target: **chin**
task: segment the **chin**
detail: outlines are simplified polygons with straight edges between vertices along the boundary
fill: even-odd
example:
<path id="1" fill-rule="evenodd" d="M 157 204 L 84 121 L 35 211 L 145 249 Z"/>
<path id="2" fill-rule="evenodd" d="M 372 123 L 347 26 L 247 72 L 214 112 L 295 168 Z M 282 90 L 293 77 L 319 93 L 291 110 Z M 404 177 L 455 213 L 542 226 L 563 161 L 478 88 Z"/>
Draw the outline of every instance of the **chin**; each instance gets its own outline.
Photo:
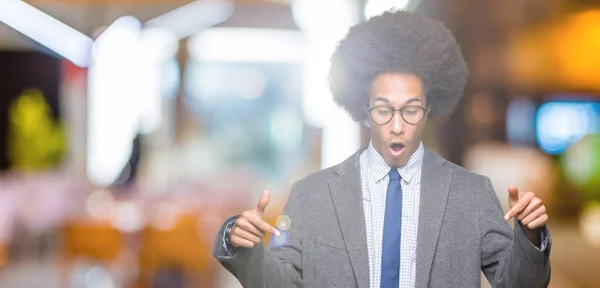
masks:
<path id="1" fill-rule="evenodd" d="M 386 158 L 386 163 L 390 166 L 396 168 L 403 166 L 408 162 L 407 159 L 402 159 L 405 157 L 403 157 L 400 159 L 396 159 L 390 156 L 387 160 Z"/>

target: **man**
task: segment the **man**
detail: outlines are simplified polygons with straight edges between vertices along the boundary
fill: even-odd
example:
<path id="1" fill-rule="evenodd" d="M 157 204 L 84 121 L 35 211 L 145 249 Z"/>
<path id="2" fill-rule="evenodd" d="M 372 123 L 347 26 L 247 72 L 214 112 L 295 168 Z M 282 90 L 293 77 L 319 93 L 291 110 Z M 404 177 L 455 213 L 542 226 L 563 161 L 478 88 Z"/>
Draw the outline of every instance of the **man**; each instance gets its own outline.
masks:
<path id="1" fill-rule="evenodd" d="M 276 229 L 261 219 L 270 197 L 267 190 L 256 207 L 227 220 L 216 239 L 213 255 L 246 287 L 480 287 L 480 270 L 494 287 L 543 287 L 548 285 L 550 277 L 549 251 L 550 239 L 545 224 L 548 218 L 543 202 L 532 192 L 520 193 L 515 186 L 509 187 L 510 209 L 504 216 L 498 199 L 488 178 L 468 171 L 446 160 L 427 149 L 421 143 L 422 133 L 428 119 L 450 114 L 462 95 L 468 72 L 460 49 L 452 35 L 440 22 L 403 11 L 391 11 L 352 27 L 333 55 L 330 77 L 331 90 L 335 100 L 356 121 L 363 122 L 371 128 L 372 139 L 368 145 L 339 165 L 320 171 L 295 183 L 282 213 L 288 221 Z M 266 232 L 275 235 L 266 249 L 260 241 Z M 515 217 L 514 232 L 506 221 Z"/>

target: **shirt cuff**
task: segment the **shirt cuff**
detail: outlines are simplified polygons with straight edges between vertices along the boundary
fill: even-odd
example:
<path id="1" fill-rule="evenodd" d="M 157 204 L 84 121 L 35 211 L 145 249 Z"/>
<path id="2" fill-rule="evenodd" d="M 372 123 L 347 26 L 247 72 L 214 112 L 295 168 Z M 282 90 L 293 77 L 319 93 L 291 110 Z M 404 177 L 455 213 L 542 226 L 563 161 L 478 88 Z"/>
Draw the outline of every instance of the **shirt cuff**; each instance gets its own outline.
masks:
<path id="1" fill-rule="evenodd" d="M 548 231 L 545 225 L 540 230 L 540 237 L 541 241 L 540 242 L 540 248 L 536 247 L 539 251 L 544 252 L 548 246 L 549 242 L 549 238 Z"/>
<path id="2" fill-rule="evenodd" d="M 223 247 L 228 257 L 229 256 L 233 256 L 236 252 L 236 248 L 231 245 L 227 239 L 229 237 L 228 233 L 229 234 L 234 224 L 236 223 L 237 219 L 234 219 L 227 223 L 227 224 L 222 237 L 223 237 Z"/>

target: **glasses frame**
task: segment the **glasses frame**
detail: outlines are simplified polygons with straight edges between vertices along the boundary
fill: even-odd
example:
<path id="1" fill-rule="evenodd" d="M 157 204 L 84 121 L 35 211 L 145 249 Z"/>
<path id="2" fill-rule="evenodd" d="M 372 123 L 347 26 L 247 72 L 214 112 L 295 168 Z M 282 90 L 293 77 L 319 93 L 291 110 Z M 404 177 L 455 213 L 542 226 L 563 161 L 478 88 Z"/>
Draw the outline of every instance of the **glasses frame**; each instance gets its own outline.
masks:
<path id="1" fill-rule="evenodd" d="M 389 106 L 385 105 L 380 105 L 369 108 L 366 112 L 369 116 L 370 119 L 374 122 L 380 125 L 384 125 L 390 122 L 393 118 L 396 112 L 400 112 L 400 115 L 403 120 L 404 121 L 409 124 L 414 125 L 420 123 L 424 119 L 427 112 L 428 108 L 422 106 L 416 105 L 411 105 L 405 106 L 399 109 L 395 109 Z M 392 112 L 392 114 L 389 120 L 385 122 L 381 123 L 378 122 L 374 120 L 371 114 L 371 111 L 378 108 L 383 108 L 381 107 L 390 109 Z M 423 115 L 421 119 L 419 121 L 415 122 L 410 122 L 406 120 L 403 113 L 405 109 L 409 109 L 407 108 L 418 108 L 422 110 L 423 111 Z"/>

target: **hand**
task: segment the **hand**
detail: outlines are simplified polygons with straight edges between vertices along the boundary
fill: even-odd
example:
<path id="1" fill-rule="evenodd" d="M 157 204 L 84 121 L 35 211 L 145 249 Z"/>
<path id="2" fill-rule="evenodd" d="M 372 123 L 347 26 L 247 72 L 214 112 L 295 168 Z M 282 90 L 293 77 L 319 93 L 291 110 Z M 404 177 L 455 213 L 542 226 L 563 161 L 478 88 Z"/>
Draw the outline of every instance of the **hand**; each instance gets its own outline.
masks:
<path id="1" fill-rule="evenodd" d="M 546 208 L 540 198 L 536 197 L 533 192 L 529 192 L 519 193 L 517 187 L 510 185 L 508 193 L 510 210 L 507 213 L 504 218 L 507 221 L 516 216 L 524 230 L 529 240 L 537 246 L 540 241 L 540 228 L 544 226 L 548 220 L 548 216 L 546 213 Z"/>
<path id="2" fill-rule="evenodd" d="M 269 202 L 270 195 L 269 191 L 264 191 L 259 202 L 255 208 L 244 212 L 242 214 L 237 220 L 230 233 L 230 241 L 234 247 L 240 247 L 253 248 L 255 244 L 260 244 L 266 232 L 277 236 L 281 235 L 279 231 L 267 223 L 262 220 L 264 213 L 264 211 Z"/>

